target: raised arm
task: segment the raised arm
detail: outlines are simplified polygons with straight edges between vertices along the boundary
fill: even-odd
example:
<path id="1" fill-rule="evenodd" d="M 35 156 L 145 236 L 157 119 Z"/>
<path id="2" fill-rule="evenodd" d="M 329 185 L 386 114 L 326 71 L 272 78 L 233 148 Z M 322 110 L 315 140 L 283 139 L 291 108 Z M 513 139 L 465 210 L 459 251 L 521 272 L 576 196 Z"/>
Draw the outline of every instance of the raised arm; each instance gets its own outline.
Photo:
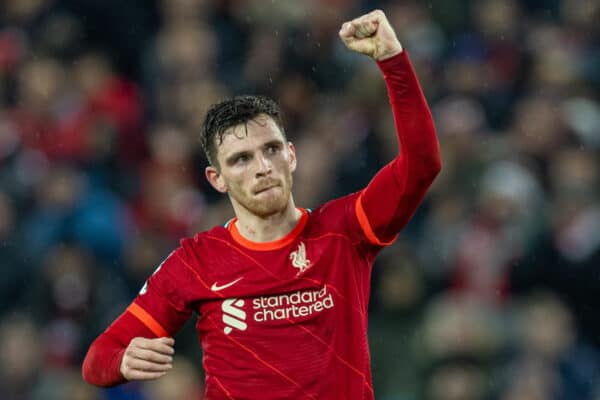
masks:
<path id="1" fill-rule="evenodd" d="M 377 173 L 371 182 L 362 192 L 356 204 L 356 213 L 366 235 L 372 243 L 380 245 L 388 244 L 394 240 L 399 231 L 409 220 L 422 200 L 427 190 L 441 169 L 441 161 L 439 147 L 431 114 L 413 69 L 407 56 L 383 12 L 377 10 L 342 25 L 339 36 L 350 49 L 369 56 L 376 60 L 385 79 L 392 108 L 399 145 L 399 155 Z"/>

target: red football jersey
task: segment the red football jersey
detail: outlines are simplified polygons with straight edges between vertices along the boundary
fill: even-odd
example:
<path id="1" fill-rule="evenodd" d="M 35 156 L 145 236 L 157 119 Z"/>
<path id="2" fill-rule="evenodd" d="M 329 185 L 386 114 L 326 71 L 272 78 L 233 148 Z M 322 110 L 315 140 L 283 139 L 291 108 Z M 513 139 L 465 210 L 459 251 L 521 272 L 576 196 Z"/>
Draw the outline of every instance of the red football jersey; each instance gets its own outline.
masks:
<path id="1" fill-rule="evenodd" d="M 236 230 L 235 220 L 186 240 L 157 269 L 130 307 L 91 345 L 83 365 L 83 375 L 87 381 L 100 386 L 111 386 L 125 382 L 119 366 L 125 350 L 133 337 L 172 336 L 194 312 L 198 314 L 197 330 L 202 348 L 207 400 L 230 399 L 373 399 L 367 336 L 367 312 L 372 261 L 380 249 L 394 240 L 399 230 L 408 222 L 441 167 L 440 153 L 432 118 L 407 55 L 403 53 L 379 63 L 388 87 L 400 149 L 398 156 L 383 168 L 362 191 L 327 203 L 311 212 L 304 210 L 298 225 L 285 237 L 272 243 L 257 243 L 246 240 Z"/>
<path id="2" fill-rule="evenodd" d="M 166 259 L 148 281 L 129 310 L 160 336 L 172 336 L 194 311 L 198 315 L 197 329 L 203 352 L 203 365 L 206 376 L 207 399 L 373 399 L 367 337 L 367 311 L 372 260 L 381 246 L 372 244 L 367 237 L 356 212 L 357 193 L 330 202 L 310 212 L 305 210 L 298 224 L 286 237 L 271 243 L 248 242 L 237 232 L 234 219 L 227 224 L 182 241 L 181 246 Z"/>

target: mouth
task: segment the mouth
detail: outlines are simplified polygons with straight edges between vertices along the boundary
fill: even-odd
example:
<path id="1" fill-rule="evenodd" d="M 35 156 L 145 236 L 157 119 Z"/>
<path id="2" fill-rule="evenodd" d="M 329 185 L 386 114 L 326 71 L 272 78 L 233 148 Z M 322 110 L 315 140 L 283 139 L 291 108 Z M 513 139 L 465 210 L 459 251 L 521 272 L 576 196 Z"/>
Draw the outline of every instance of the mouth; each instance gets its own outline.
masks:
<path id="1" fill-rule="evenodd" d="M 266 192 L 277 187 L 277 185 L 273 185 L 275 186 L 271 186 L 264 188 L 260 189 L 256 191 L 255 190 L 255 194 L 258 194 Z"/>
<path id="2" fill-rule="evenodd" d="M 254 194 L 258 194 L 266 192 L 279 186 L 279 184 L 273 183 L 269 183 L 268 185 L 262 186 L 257 189 L 254 190 Z"/>

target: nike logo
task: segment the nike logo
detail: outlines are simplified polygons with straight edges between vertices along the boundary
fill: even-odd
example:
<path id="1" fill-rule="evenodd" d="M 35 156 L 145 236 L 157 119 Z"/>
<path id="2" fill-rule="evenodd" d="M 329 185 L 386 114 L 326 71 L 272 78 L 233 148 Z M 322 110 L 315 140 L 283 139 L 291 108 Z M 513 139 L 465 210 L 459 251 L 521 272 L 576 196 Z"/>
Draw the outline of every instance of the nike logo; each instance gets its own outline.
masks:
<path id="1" fill-rule="evenodd" d="M 227 288 L 235 284 L 244 278 L 242 277 L 239 278 L 233 281 L 223 285 L 218 285 L 217 282 L 213 283 L 212 287 L 211 285 L 211 290 L 216 292 Z"/>

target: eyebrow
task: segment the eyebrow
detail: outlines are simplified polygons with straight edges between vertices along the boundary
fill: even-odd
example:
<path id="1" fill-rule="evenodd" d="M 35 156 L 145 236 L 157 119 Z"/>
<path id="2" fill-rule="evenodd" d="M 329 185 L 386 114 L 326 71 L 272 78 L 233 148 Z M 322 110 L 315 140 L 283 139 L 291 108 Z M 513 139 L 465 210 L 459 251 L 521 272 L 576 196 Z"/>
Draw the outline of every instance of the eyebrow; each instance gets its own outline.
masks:
<path id="1" fill-rule="evenodd" d="M 283 141 L 278 139 L 274 139 L 263 144 L 262 147 L 262 148 L 266 148 L 274 145 L 278 146 L 283 147 L 284 143 Z"/>
<path id="2" fill-rule="evenodd" d="M 238 157 L 243 156 L 250 156 L 252 155 L 252 151 L 244 150 L 242 151 L 236 152 L 232 154 L 225 159 L 225 162 L 229 165 L 233 164 Z M 269 141 L 262 144 L 261 148 L 265 149 L 271 146 L 277 146 L 282 148 L 284 146 L 284 142 L 278 139 L 274 139 Z"/>
<path id="3" fill-rule="evenodd" d="M 251 152 L 249 151 L 241 151 L 232 154 L 226 158 L 225 162 L 229 165 L 235 163 L 236 159 L 240 157 L 241 156 L 251 156 Z"/>

